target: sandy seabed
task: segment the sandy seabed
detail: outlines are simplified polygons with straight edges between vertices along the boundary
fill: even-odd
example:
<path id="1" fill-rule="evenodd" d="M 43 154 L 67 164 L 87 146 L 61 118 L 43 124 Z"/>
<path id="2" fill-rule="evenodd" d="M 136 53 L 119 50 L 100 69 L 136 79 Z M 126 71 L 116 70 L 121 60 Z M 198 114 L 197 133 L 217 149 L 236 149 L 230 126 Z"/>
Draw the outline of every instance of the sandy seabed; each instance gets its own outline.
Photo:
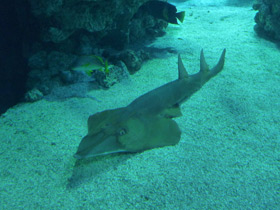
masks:
<path id="1" fill-rule="evenodd" d="M 165 36 L 157 39 L 150 47 L 172 49 L 145 63 L 140 71 L 131 77 L 129 81 L 120 83 L 107 90 L 91 91 L 90 94 L 98 99 L 82 98 L 72 98 L 62 101 L 52 101 L 42 100 L 35 103 L 21 104 L 8 110 L 0 119 L 0 209 L 100 209 L 104 210 L 141 209 L 177 210 L 186 209 L 260 209 L 271 210 L 280 209 L 280 55 L 280 51 L 275 44 L 258 37 L 253 30 L 255 11 L 245 7 L 186 7 L 186 21 L 180 26 L 169 26 Z M 87 132 L 87 117 L 93 113 L 107 109 L 125 106 L 142 94 L 177 78 L 177 54 L 181 53 L 182 59 L 189 73 L 193 74 L 199 70 L 199 52 L 203 48 L 208 63 L 211 67 L 215 65 L 223 49 L 227 48 L 226 61 L 224 70 L 181 106 L 183 116 L 176 119 L 182 131 L 182 136 L 178 145 L 156 149 L 134 154 L 118 154 L 78 161 L 72 157 L 81 139 Z"/>

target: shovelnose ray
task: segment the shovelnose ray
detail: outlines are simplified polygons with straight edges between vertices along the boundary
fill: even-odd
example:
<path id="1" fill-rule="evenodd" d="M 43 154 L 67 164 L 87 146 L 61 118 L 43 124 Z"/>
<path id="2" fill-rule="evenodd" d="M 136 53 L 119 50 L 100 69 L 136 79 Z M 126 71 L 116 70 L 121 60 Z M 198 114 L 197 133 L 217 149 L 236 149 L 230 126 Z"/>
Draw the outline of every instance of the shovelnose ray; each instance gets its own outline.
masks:
<path id="1" fill-rule="evenodd" d="M 224 65 L 226 49 L 224 49 L 218 62 L 214 68 L 210 69 L 205 60 L 203 50 L 201 50 L 200 59 L 200 71 L 193 75 L 188 75 L 179 54 L 178 59 L 178 66 L 179 78 L 153 90 L 139 97 L 132 102 L 128 106 L 111 110 L 102 111 L 90 116 L 88 120 L 88 134 L 84 137 L 80 143 L 77 151 L 75 157 L 79 159 L 120 152 L 138 152 L 159 147 L 174 145 L 178 143 L 181 136 L 181 132 L 176 122 L 172 118 L 182 116 L 180 105 L 203 86 L 208 81 L 222 70 Z"/>

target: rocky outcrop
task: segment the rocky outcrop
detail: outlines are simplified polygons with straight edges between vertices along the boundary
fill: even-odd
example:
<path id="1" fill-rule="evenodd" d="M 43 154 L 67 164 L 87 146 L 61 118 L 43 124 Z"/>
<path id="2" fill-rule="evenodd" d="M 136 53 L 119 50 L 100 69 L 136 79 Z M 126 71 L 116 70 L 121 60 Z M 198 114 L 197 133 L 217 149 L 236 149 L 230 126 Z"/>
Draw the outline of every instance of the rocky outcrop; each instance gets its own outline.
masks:
<path id="1" fill-rule="evenodd" d="M 40 33 L 38 42 L 34 43 L 32 47 L 32 52 L 29 59 L 29 66 L 31 70 L 29 74 L 28 87 L 30 90 L 35 89 L 39 91 L 44 95 L 49 94 L 52 90 L 58 86 L 69 85 L 79 82 L 84 81 L 79 72 L 72 72 L 70 67 L 74 60 L 81 55 L 97 55 L 107 60 L 113 67 L 110 74 L 105 75 L 104 72 L 94 72 L 93 79 L 99 85 L 106 88 L 121 80 L 122 75 L 127 75 L 126 72 L 133 73 L 141 68 L 142 63 L 148 56 L 141 51 L 128 49 L 130 46 L 148 39 L 150 40 L 158 36 L 163 34 L 163 30 L 168 24 L 147 14 L 140 14 L 139 7 L 149 0 L 47 0 L 28 0 L 31 6 L 31 10 L 39 25 L 39 29 Z M 119 75 L 113 72 L 121 72 Z"/>
<path id="2" fill-rule="evenodd" d="M 259 0 L 259 2 L 255 4 L 254 4 L 253 8 L 258 11 L 258 12 L 255 17 L 256 27 L 255 25 L 255 30 L 260 36 L 268 38 L 272 40 L 279 41 L 280 39 L 280 1 L 278 0 Z"/>
<path id="3" fill-rule="evenodd" d="M 1 37 L 0 42 L 1 49 L 0 56 L 0 114 L 4 112 L 10 107 L 23 100 L 32 102 L 40 99 L 62 87 L 71 86 L 73 91 L 69 95 L 69 91 L 61 91 L 56 95 L 57 99 L 62 96 L 66 97 L 75 96 L 83 97 L 87 92 L 88 84 L 79 84 L 84 81 L 93 80 L 100 86 L 107 88 L 139 69 L 146 56 L 134 47 L 132 51 L 128 46 L 144 40 L 151 40 L 156 37 L 163 34 L 163 30 L 168 24 L 147 14 L 139 14 L 139 7 L 149 0 L 2 0 L 0 6 L 0 27 L 6 30 L 0 30 Z M 96 71 L 93 78 L 85 78 L 80 73 L 72 71 L 70 67 L 72 62 L 81 55 L 97 55 L 108 61 L 112 66 L 109 76 Z"/>
<path id="4" fill-rule="evenodd" d="M 106 45 L 108 40 L 112 41 L 111 46 L 119 50 L 123 49 L 124 45 L 130 43 L 130 38 L 135 39 L 135 30 L 137 33 L 140 27 L 136 25 L 140 23 L 142 29 L 137 38 L 139 38 L 139 35 L 146 36 L 145 29 L 156 27 L 156 20 L 153 24 L 150 20 L 142 20 L 138 23 L 133 18 L 140 6 L 149 0 L 110 0 L 106 1 L 102 0 L 50 0 L 29 0 L 32 10 L 33 15 L 37 18 L 41 25 L 41 40 L 44 42 L 49 42 L 62 45 L 61 48 L 63 48 L 63 42 L 69 46 L 67 48 L 65 45 L 63 50 L 74 50 L 77 44 L 82 44 L 86 41 L 90 41 L 92 45 L 101 44 Z M 79 49 L 79 51 L 85 51 L 85 49 Z M 119 45 L 115 43 L 119 41 Z M 121 44 L 120 42 L 127 42 Z M 81 46 L 82 48 L 86 46 Z"/>

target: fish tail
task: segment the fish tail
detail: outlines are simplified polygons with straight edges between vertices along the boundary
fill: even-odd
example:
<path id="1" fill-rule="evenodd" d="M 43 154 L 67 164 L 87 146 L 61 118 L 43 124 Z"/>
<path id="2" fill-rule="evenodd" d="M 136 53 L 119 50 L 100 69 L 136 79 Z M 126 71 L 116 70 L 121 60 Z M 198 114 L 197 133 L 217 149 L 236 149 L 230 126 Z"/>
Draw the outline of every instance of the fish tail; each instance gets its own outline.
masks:
<path id="1" fill-rule="evenodd" d="M 185 11 L 180 12 L 176 13 L 176 18 L 182 23 L 183 23 L 185 16 Z"/>
<path id="2" fill-rule="evenodd" d="M 85 72 L 88 76 L 92 76 L 93 72 L 93 70 L 86 70 Z"/>

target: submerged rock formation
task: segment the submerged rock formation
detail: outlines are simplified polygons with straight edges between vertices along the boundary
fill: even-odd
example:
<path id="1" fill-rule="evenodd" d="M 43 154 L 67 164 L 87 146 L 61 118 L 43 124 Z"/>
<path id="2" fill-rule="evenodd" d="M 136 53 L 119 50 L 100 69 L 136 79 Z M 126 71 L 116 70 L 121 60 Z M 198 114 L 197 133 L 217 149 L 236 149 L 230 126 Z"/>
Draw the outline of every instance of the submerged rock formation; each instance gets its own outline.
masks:
<path id="1" fill-rule="evenodd" d="M 28 88 L 31 90 L 35 88 L 40 91 L 45 95 L 49 93 L 55 87 L 62 85 L 69 85 L 81 80 L 80 75 L 76 72 L 69 71 L 71 64 L 78 56 L 85 55 L 97 55 L 109 61 L 115 67 L 111 70 L 122 68 L 124 72 L 119 75 L 125 75 L 127 70 L 131 73 L 139 70 L 144 60 L 142 54 L 133 50 L 128 51 L 134 56 L 132 60 L 124 56 L 127 51 L 128 46 L 141 42 L 144 40 L 150 40 L 164 33 L 163 29 L 167 27 L 167 23 L 161 20 L 156 19 L 148 14 L 139 14 L 139 9 L 147 0 L 47 0 L 29 0 L 32 13 L 40 26 L 40 33 L 38 42 L 33 44 L 29 64 L 31 71 L 29 75 Z M 92 75 L 99 86 L 107 87 L 120 80 L 119 76 L 112 74 L 106 75 L 99 72 Z M 125 66 L 120 65 L 120 63 L 125 64 Z"/>
<path id="2" fill-rule="evenodd" d="M 99 86 L 107 88 L 141 68 L 142 63 L 149 55 L 142 52 L 141 49 L 144 43 L 164 34 L 167 23 L 148 14 L 140 12 L 140 7 L 150 0 L 24 0 L 2 0 L 0 8 L 0 24 L 2 29 L 0 44 L 2 48 L 0 59 L 0 114 L 4 112 L 10 107 L 23 100 L 28 101 L 34 101 L 39 100 L 60 87 L 75 85 L 72 89 L 73 95 L 86 92 L 88 85 L 82 84 L 77 87 L 77 83 L 88 83 L 93 81 Z M 100 57 L 111 65 L 110 72 L 95 72 L 90 79 L 83 73 L 70 70 L 72 64 L 80 55 L 95 55 Z M 68 92 L 65 97 L 72 95 Z M 78 95 L 83 98 L 83 93 Z"/>
<path id="3" fill-rule="evenodd" d="M 135 40 L 136 32 L 143 37 L 147 34 L 145 29 L 157 28 L 162 27 L 149 17 L 136 18 L 139 20 L 135 20 L 134 16 L 141 5 L 149 0 L 110 0 L 106 1 L 102 0 L 51 0 L 47 1 L 43 0 L 29 0 L 32 10 L 33 15 L 37 18 L 41 25 L 41 41 L 46 42 L 50 42 L 56 44 L 60 44 L 60 46 L 64 51 L 68 50 L 69 51 L 77 50 L 77 44 L 85 44 L 82 42 L 88 41 L 93 45 L 101 44 L 110 46 L 119 50 L 123 49 L 126 44 L 130 43 L 131 38 Z M 83 52 L 87 49 L 79 49 L 79 52 Z"/>
<path id="4" fill-rule="evenodd" d="M 111 30 L 118 29 L 125 32 L 128 28 L 128 22 L 136 12 L 140 5 L 148 0 L 125 0 L 121 1 L 117 0 L 111 0 L 107 1 L 99 0 L 89 0 L 85 1 L 81 0 L 51 0 L 47 1 L 41 0 L 29 0 L 34 15 L 42 24 L 41 36 L 42 40 L 57 43 L 63 42 L 76 32 L 84 30 L 91 33 L 96 33 L 95 39 L 100 39 Z"/>
<path id="5" fill-rule="evenodd" d="M 258 12 L 255 17 L 256 27 L 255 25 L 255 30 L 260 36 L 265 37 L 272 40 L 279 41 L 280 39 L 280 1 L 278 0 L 259 0 L 259 2 L 253 5 L 253 9 L 258 10 Z"/>

